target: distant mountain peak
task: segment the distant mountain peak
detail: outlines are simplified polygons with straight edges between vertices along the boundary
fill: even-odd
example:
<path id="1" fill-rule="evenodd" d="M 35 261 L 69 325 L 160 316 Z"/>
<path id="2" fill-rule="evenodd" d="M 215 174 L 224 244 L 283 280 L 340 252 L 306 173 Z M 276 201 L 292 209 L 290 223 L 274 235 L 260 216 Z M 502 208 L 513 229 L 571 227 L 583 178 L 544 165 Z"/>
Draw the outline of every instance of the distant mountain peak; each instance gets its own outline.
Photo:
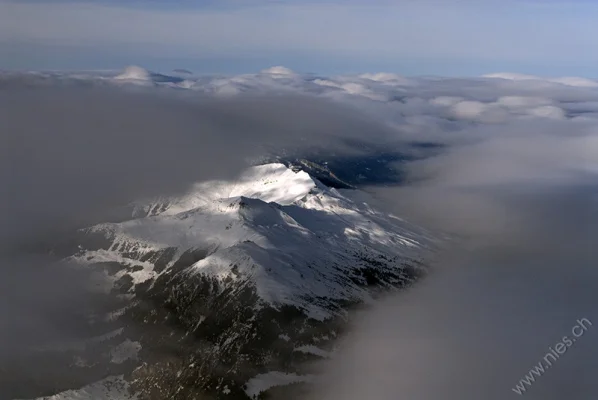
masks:
<path id="1" fill-rule="evenodd" d="M 145 85 L 149 83 L 152 84 L 164 83 L 169 84 L 179 84 L 185 81 L 180 77 L 161 74 L 147 70 L 141 67 L 132 65 L 125 68 L 125 70 L 120 74 L 113 78 L 118 81 L 133 82 Z"/>
<path id="2" fill-rule="evenodd" d="M 268 68 L 261 71 L 263 74 L 267 74 L 283 76 L 295 76 L 296 74 L 295 72 L 290 69 L 283 66 L 274 66 L 269 68 Z"/>
<path id="3" fill-rule="evenodd" d="M 151 73 L 147 70 L 138 66 L 132 65 L 125 68 L 123 72 L 115 77 L 114 79 L 123 80 L 139 80 L 148 81 L 152 80 L 151 77 Z"/>

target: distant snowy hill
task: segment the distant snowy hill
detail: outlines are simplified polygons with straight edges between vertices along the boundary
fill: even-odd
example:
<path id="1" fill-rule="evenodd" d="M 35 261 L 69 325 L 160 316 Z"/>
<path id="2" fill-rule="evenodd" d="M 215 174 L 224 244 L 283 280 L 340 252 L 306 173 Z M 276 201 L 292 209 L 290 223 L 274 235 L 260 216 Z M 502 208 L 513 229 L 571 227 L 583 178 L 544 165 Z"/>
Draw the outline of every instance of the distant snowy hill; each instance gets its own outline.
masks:
<path id="1" fill-rule="evenodd" d="M 140 84 L 181 84 L 186 80 L 182 78 L 183 77 L 166 75 L 148 71 L 146 69 L 136 66 L 129 66 L 120 74 L 111 79 L 117 81 Z"/>

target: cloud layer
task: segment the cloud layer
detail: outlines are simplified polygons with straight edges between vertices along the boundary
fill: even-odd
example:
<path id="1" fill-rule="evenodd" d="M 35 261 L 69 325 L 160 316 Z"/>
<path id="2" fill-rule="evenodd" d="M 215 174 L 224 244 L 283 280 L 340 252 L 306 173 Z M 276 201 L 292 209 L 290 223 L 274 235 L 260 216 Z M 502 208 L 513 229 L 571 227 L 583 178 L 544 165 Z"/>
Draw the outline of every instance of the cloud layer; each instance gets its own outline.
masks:
<path id="1" fill-rule="evenodd" d="M 345 138 L 357 136 L 366 129 L 385 133 L 387 128 L 364 116 L 347 117 L 346 107 L 316 97 L 297 94 L 250 94 L 233 98 L 221 98 L 200 94 L 140 87 L 119 88 L 107 86 L 103 82 L 17 74 L 0 78 L 0 119 L 4 122 L 0 138 L 0 196 L 3 200 L 0 220 L 0 290 L 3 299 L 0 308 L 0 398 L 46 394 L 59 382 L 75 382 L 78 378 L 64 361 L 29 362 L 31 349 L 56 346 L 84 338 L 102 327 L 89 327 L 89 315 L 109 307 L 115 299 L 89 293 L 89 286 L 95 282 L 91 271 L 69 269 L 46 251 L 72 246 L 70 239 L 74 229 L 131 216 L 130 202 L 146 197 L 179 193 L 198 180 L 232 178 L 246 167 L 274 154 L 289 154 L 318 145 L 343 151 Z M 36 386 L 31 384 L 32 377 L 36 377 Z"/>
<path id="2" fill-rule="evenodd" d="M 136 69 L 136 74 L 114 79 L 116 75 L 4 74 L 0 80 L 0 117 L 8 123 L 2 133 L 1 178 L 8 209 L 2 217 L 4 250 L 15 250 L 17 245 L 54 236 L 64 228 L 108 217 L 113 208 L 143 196 L 179 191 L 195 180 L 231 176 L 249 163 L 271 154 L 305 153 L 316 150 L 330 157 L 345 154 L 373 155 L 381 149 L 412 155 L 394 166 L 407 177 L 400 186 L 366 187 L 363 199 L 393 213 L 451 235 L 446 251 L 440 254 L 429 278 L 409 291 L 388 299 L 355 321 L 354 332 L 346 338 L 338 358 L 323 366 L 325 382 L 314 398 L 347 399 L 406 397 L 420 399 L 504 399 L 515 395 L 510 388 L 582 317 L 597 323 L 595 251 L 598 156 L 598 91 L 592 81 L 572 79 L 546 79 L 504 75 L 476 78 L 407 78 L 389 73 L 330 77 L 298 74 L 279 66 L 259 73 L 237 76 L 192 77 L 177 80 Z M 598 331 L 589 333 L 525 395 L 531 399 L 589 398 L 597 392 L 593 377 L 598 371 Z M 19 299 L 20 289 L 33 281 L 35 269 L 21 269 L 3 292 L 9 298 Z M 9 326 L 50 295 L 44 291 L 3 320 Z M 37 329 L 51 326 L 55 321 L 32 320 Z M 15 265 L 2 265 L 3 274 Z"/>

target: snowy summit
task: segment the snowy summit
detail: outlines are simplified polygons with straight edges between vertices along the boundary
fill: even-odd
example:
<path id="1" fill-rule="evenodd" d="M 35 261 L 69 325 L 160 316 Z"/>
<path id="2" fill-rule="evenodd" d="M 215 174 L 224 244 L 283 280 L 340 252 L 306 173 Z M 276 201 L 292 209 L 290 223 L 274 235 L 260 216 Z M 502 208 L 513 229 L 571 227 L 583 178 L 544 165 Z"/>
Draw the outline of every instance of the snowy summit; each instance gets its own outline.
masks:
<path id="1" fill-rule="evenodd" d="M 123 254 L 135 253 L 138 259 L 149 253 L 175 249 L 172 263 L 185 252 L 191 249 L 203 249 L 208 255 L 191 266 L 189 273 L 212 276 L 220 281 L 235 280 L 249 280 L 255 287 L 261 299 L 272 305 L 284 304 L 297 306 L 314 318 L 321 319 L 330 317 L 330 308 L 313 299 L 326 298 L 332 301 L 363 299 L 364 291 L 349 278 L 350 269 L 357 265 L 362 265 L 364 256 L 375 259 L 381 256 L 395 259 L 393 265 L 403 259 L 415 258 L 430 245 L 429 236 L 396 218 L 391 218 L 372 209 L 366 203 L 358 204 L 336 190 L 328 188 L 302 171 L 294 172 L 282 164 L 269 164 L 250 168 L 236 182 L 214 181 L 199 183 L 186 196 L 161 200 L 140 205 L 147 217 L 116 224 L 103 224 L 92 227 L 90 231 L 101 232 L 113 242 L 108 249 L 87 252 L 79 257 L 83 260 L 110 261 L 133 264 L 137 261 Z M 133 280 L 152 279 L 159 274 L 150 263 L 143 270 L 133 273 Z"/>

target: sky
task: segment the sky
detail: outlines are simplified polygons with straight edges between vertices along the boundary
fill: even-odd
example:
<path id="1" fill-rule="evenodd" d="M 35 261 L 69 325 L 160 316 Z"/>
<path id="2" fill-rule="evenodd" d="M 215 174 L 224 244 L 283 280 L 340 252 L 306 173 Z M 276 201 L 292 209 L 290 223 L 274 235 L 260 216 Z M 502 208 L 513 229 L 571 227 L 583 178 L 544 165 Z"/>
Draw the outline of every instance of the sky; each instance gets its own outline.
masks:
<path id="1" fill-rule="evenodd" d="M 175 68 L 186 68 L 198 73 L 238 73 L 253 72 L 275 65 L 283 65 L 297 71 L 330 74 L 388 71 L 409 75 L 467 76 L 506 71 L 548 76 L 572 76 L 597 77 L 598 55 L 594 50 L 598 45 L 598 2 L 590 0 L 455 0 L 451 1 L 415 0 L 326 0 L 318 2 L 308 0 L 192 1 L 141 0 L 118 2 L 111 0 L 0 0 L 0 69 L 57 70 L 120 69 L 127 65 L 138 64 L 150 69 L 166 72 Z"/>

